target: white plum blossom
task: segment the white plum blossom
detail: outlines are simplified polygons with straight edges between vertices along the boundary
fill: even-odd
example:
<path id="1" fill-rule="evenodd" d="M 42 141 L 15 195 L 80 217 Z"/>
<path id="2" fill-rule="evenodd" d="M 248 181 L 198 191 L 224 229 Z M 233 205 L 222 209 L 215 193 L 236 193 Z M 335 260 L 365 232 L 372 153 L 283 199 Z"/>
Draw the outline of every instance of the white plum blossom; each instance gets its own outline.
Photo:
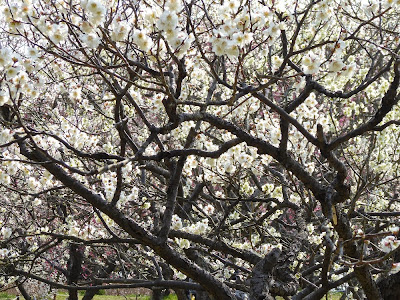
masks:
<path id="1" fill-rule="evenodd" d="M 181 2 L 181 0 L 169 0 L 167 1 L 166 2 L 166 8 L 168 8 L 168 10 L 178 12 L 183 8 Z"/>
<path id="2" fill-rule="evenodd" d="M 111 35 L 110 36 L 113 41 L 121 41 L 125 39 L 128 34 L 130 30 L 129 26 L 128 26 L 127 22 L 122 22 L 122 21 L 120 22 L 114 22 L 114 23 L 112 27 Z"/>
<path id="3" fill-rule="evenodd" d="M 101 41 L 101 40 L 98 34 L 94 32 L 87 34 L 82 34 L 80 35 L 80 39 L 88 48 L 95 49 L 100 45 Z"/>
<path id="4" fill-rule="evenodd" d="M 82 23 L 81 21 L 80 27 L 81 31 L 86 34 L 88 34 L 92 32 L 94 28 L 93 27 L 88 21 L 83 21 Z"/>
<path id="5" fill-rule="evenodd" d="M 240 2 L 236 0 L 228 0 L 230 1 L 226 1 L 224 5 L 232 12 L 236 12 L 236 11 L 239 6 Z"/>
<path id="6" fill-rule="evenodd" d="M 9 254 L 9 250 L 5 248 L 1 248 L 3 249 L 0 249 L 0 259 L 5 259 L 8 255 Z"/>
<path id="7" fill-rule="evenodd" d="M 190 241 L 186 239 L 180 238 L 175 238 L 175 242 L 178 244 L 179 248 L 183 249 L 187 249 L 190 248 Z"/>
<path id="8" fill-rule="evenodd" d="M 174 272 L 177 279 L 178 278 L 180 280 L 184 280 L 188 277 L 186 275 L 180 272 L 175 270 Z"/>
<path id="9" fill-rule="evenodd" d="M 182 32 L 179 32 L 181 33 L 175 35 L 170 38 L 168 38 L 168 41 L 171 47 L 175 50 L 181 46 L 186 38 L 186 34 Z"/>
<path id="10" fill-rule="evenodd" d="M 267 30 L 266 34 L 270 36 L 270 42 L 272 42 L 277 38 L 279 37 L 281 30 L 285 29 L 284 28 L 284 23 L 271 23 Z"/>
<path id="11" fill-rule="evenodd" d="M 389 227 L 390 232 L 394 235 L 398 235 L 399 234 L 399 230 L 400 230 L 399 226 L 398 226 L 393 225 Z"/>
<path id="12" fill-rule="evenodd" d="M 385 0 L 384 2 L 383 0 L 383 5 L 386 9 L 392 7 L 398 8 L 396 7 L 400 6 L 400 0 Z"/>
<path id="13" fill-rule="evenodd" d="M 393 236 L 388 236 L 383 239 L 382 240 L 380 243 L 381 250 L 386 253 L 390 252 L 397 248 L 400 244 L 400 241 L 398 240 Z"/>
<path id="14" fill-rule="evenodd" d="M 149 7 L 145 8 L 143 13 L 144 17 L 145 24 L 154 25 L 157 21 L 162 13 L 162 11 L 159 7 L 155 6 L 151 7 L 151 8 Z"/>
<path id="15" fill-rule="evenodd" d="M 231 57 L 237 57 L 239 53 L 239 49 L 237 44 L 235 41 L 225 38 L 212 38 L 211 42 L 213 46 L 213 50 L 217 56 L 227 55 Z"/>
<path id="16" fill-rule="evenodd" d="M 353 76 L 356 71 L 356 65 L 357 64 L 353 63 L 349 65 L 344 66 L 340 75 L 344 77 L 346 77 L 348 78 Z"/>
<path id="17" fill-rule="evenodd" d="M 32 202 L 33 206 L 37 206 L 41 205 L 42 202 L 41 199 L 37 198 Z"/>
<path id="18" fill-rule="evenodd" d="M 147 52 L 148 51 L 152 48 L 153 44 L 152 39 L 148 36 L 146 31 L 144 30 L 135 30 L 133 36 L 133 40 L 139 48 L 140 49 L 143 51 Z"/>
<path id="19" fill-rule="evenodd" d="M 161 15 L 159 19 L 156 24 L 157 24 L 158 29 L 162 31 L 174 30 L 177 27 L 178 23 L 178 17 L 175 11 L 165 10 Z"/>
<path id="20" fill-rule="evenodd" d="M 173 215 L 172 220 L 171 228 L 175 230 L 180 230 L 182 227 L 183 226 L 182 221 L 180 217 L 176 215 Z"/>
<path id="21" fill-rule="evenodd" d="M 37 59 L 40 55 L 40 53 L 38 49 L 36 48 L 31 47 L 27 47 L 26 50 L 26 54 L 29 58 L 33 60 Z"/>
<path id="22" fill-rule="evenodd" d="M 0 50 L 0 66 L 2 67 L 6 67 L 12 64 L 12 53 L 10 49 L 8 48 L 3 48 L 1 49 Z"/>
<path id="23" fill-rule="evenodd" d="M 10 130 L 9 129 L 5 129 L 0 132 L 0 144 L 2 144 L 6 143 L 12 139 L 12 135 Z"/>
<path id="24" fill-rule="evenodd" d="M 209 204 L 208 204 L 203 208 L 205 212 L 209 215 L 212 215 L 213 214 L 215 209 L 213 205 Z"/>
<path id="25" fill-rule="evenodd" d="M 66 24 L 62 23 L 63 24 L 53 25 L 51 29 L 50 36 L 51 41 L 55 44 L 58 44 L 64 41 L 68 35 L 68 28 Z"/>
<path id="26" fill-rule="evenodd" d="M 0 90 L 0 105 L 3 105 L 7 103 L 8 105 L 10 102 L 9 93 L 3 90 Z"/>
<path id="27" fill-rule="evenodd" d="M 6 75 L 7 79 L 11 79 L 17 76 L 19 72 L 21 69 L 21 67 L 19 66 L 13 66 L 6 69 Z"/>
<path id="28" fill-rule="evenodd" d="M 82 7 L 89 13 L 89 20 L 94 26 L 98 26 L 100 24 L 104 22 L 106 13 L 106 6 L 99 0 L 82 0 L 81 3 Z"/>
<path id="29" fill-rule="evenodd" d="M 393 263 L 391 269 L 389 273 L 391 274 L 395 274 L 399 272 L 400 270 L 400 263 Z"/>
<path id="30" fill-rule="evenodd" d="M 82 89 L 81 87 L 77 87 L 72 90 L 70 95 L 73 100 L 77 102 L 81 100 L 82 100 Z"/>
<path id="31" fill-rule="evenodd" d="M 345 65 L 340 59 L 335 59 L 330 62 L 328 69 L 331 72 L 338 72 L 342 70 Z"/>
<path id="32" fill-rule="evenodd" d="M 277 71 L 282 64 L 283 62 L 283 58 L 279 57 L 278 55 L 274 55 L 274 57 L 273 55 L 271 59 L 272 65 L 272 71 L 275 72 Z"/>
<path id="33" fill-rule="evenodd" d="M 320 61 L 319 57 L 312 52 L 311 52 L 306 56 L 304 56 L 302 60 L 303 70 L 304 74 L 314 74 L 318 72 L 320 67 Z"/>
<path id="34" fill-rule="evenodd" d="M 5 185 L 9 185 L 11 183 L 11 179 L 10 174 L 7 173 L 1 170 L 0 173 L 0 183 L 4 184 Z"/>
<path id="35" fill-rule="evenodd" d="M 1 230 L 1 234 L 3 239 L 9 239 L 11 237 L 12 233 L 12 229 L 8 227 L 2 227 Z"/>

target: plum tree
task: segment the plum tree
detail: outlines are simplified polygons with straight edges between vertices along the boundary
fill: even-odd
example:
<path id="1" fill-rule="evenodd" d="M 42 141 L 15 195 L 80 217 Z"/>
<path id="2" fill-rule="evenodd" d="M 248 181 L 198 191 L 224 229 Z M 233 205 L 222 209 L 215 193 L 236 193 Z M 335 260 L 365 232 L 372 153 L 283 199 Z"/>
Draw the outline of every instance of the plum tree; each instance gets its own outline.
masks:
<path id="1" fill-rule="evenodd" d="M 345 299 L 395 299 L 399 292 L 392 287 L 399 283 L 400 255 L 398 235 L 400 210 L 398 187 L 400 153 L 399 136 L 400 114 L 399 1 L 238 0 L 123 0 L 2 0 L 0 28 L 0 99 L 1 111 L 0 146 L 2 150 L 0 169 L 0 271 L 2 288 L 18 287 L 25 298 L 47 297 L 59 289 L 68 289 L 70 299 L 78 299 L 78 291 L 83 290 L 87 300 L 101 289 L 149 288 L 157 300 L 165 290 L 174 289 L 180 299 L 196 294 L 196 299 L 318 299 L 339 288 Z"/>

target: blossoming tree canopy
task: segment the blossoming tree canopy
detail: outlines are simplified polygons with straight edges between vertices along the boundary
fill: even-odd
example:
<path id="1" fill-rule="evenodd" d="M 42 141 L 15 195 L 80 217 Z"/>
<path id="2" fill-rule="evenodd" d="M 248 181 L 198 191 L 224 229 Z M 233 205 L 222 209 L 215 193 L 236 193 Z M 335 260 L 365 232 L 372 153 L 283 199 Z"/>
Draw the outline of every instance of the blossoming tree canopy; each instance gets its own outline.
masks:
<path id="1" fill-rule="evenodd" d="M 77 299 L 78 290 L 85 290 L 85 300 L 90 299 L 100 289 L 148 288 L 153 290 L 153 298 L 161 297 L 163 290 L 173 289 L 181 300 L 189 293 L 201 299 L 272 299 L 277 296 L 294 299 L 318 299 L 338 288 L 348 299 L 397 299 L 400 264 L 398 229 L 400 212 L 398 195 L 400 150 L 399 139 L 400 112 L 399 1 L 382 0 L 350 1 L 252 1 L 174 0 L 134 1 L 94 0 L 1 0 L 0 28 L 0 191 L 0 284 L 3 289 L 17 287 L 25 297 L 46 297 L 60 289 L 68 290 L 70 299 Z"/>

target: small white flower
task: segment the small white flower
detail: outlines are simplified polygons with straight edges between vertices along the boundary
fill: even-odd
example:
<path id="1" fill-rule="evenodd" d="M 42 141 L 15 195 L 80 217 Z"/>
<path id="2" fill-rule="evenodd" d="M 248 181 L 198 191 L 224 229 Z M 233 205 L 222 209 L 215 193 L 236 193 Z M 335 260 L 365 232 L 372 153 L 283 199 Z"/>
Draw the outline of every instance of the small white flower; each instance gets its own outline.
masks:
<path id="1" fill-rule="evenodd" d="M 2 48 L 4 49 L 0 49 L 0 65 L 1 67 L 5 67 L 11 65 L 12 63 L 12 58 L 11 51 L 7 48 Z"/>
<path id="2" fill-rule="evenodd" d="M 178 17 L 176 13 L 172 11 L 166 10 L 165 10 L 160 17 L 156 24 L 157 24 L 158 29 L 162 31 L 165 31 L 169 29 L 175 29 L 178 23 Z"/>
<path id="3" fill-rule="evenodd" d="M 213 214 L 214 212 L 214 206 L 213 206 L 210 204 L 209 204 L 204 207 L 204 211 L 209 215 Z"/>
<path id="4" fill-rule="evenodd" d="M 96 0 L 90 0 L 86 2 L 85 9 L 89 12 L 94 15 L 96 15 L 100 13 L 105 13 L 105 8 L 103 4 L 100 1 Z"/>
<path id="5" fill-rule="evenodd" d="M 7 239 L 11 237 L 12 232 L 11 228 L 5 227 L 4 226 L 1 230 L 1 233 L 3 237 L 3 239 Z"/>
<path id="6" fill-rule="evenodd" d="M 235 42 L 230 40 L 227 45 L 226 54 L 230 57 L 237 57 L 239 54 L 239 50 L 238 46 Z"/>
<path id="7" fill-rule="evenodd" d="M 40 51 L 39 53 L 38 49 L 30 47 L 27 47 L 26 50 L 26 54 L 29 58 L 33 60 L 37 59 L 40 55 Z"/>
<path id="8" fill-rule="evenodd" d="M 73 100 L 76 101 L 80 101 L 82 99 L 81 94 L 81 88 L 79 87 L 77 87 L 72 90 L 70 95 Z"/>
<path id="9" fill-rule="evenodd" d="M 319 57 L 312 52 L 311 52 L 306 56 L 304 56 L 302 60 L 302 64 L 304 69 L 304 74 L 313 74 L 317 72 L 318 72 L 320 65 L 320 61 Z"/>
<path id="10" fill-rule="evenodd" d="M 392 234 L 397 235 L 399 234 L 399 226 L 394 226 L 394 225 L 390 227 L 389 230 L 390 230 Z"/>
<path id="11" fill-rule="evenodd" d="M 8 249 L 4 248 L 2 249 L 0 249 L 0 259 L 3 259 L 8 255 L 9 251 Z"/>
<path id="12" fill-rule="evenodd" d="M 356 64 L 354 63 L 349 65 L 348 65 L 344 67 L 342 73 L 341 71 L 341 76 L 350 77 L 352 77 L 356 70 Z"/>
<path id="13" fill-rule="evenodd" d="M 93 27 L 91 26 L 89 22 L 85 21 L 83 21 L 80 25 L 80 29 L 81 29 L 83 33 L 88 34 L 92 32 L 93 31 Z"/>
<path id="14" fill-rule="evenodd" d="M 0 105 L 3 105 L 9 102 L 10 99 L 9 96 L 8 92 L 2 90 L 1 92 L 0 90 Z"/>
<path id="15" fill-rule="evenodd" d="M 101 41 L 101 40 L 97 34 L 95 33 L 91 33 L 89 34 L 82 34 L 80 35 L 80 39 L 88 48 L 95 49 L 98 47 Z"/>
<path id="16" fill-rule="evenodd" d="M 182 221 L 180 217 L 176 215 L 173 215 L 172 217 L 172 221 L 171 228 L 175 230 L 180 230 L 182 227 Z"/>
<path id="17" fill-rule="evenodd" d="M 333 60 L 329 65 L 328 70 L 331 72 L 338 72 L 342 70 L 345 65 L 340 59 L 335 59 L 337 60 Z"/>
<path id="18" fill-rule="evenodd" d="M 125 39 L 128 34 L 130 30 L 130 29 L 127 23 L 125 22 L 115 22 L 112 27 L 112 31 L 110 36 L 113 41 L 121 41 Z"/>
<path id="19" fill-rule="evenodd" d="M 393 236 L 387 236 L 380 242 L 381 250 L 386 253 L 388 253 L 392 251 L 398 247 L 400 245 L 400 241 L 398 240 Z"/>
<path id="20" fill-rule="evenodd" d="M 180 2 L 180 0 L 169 0 L 167 1 L 166 2 L 166 7 L 171 11 L 179 12 L 182 8 L 182 6 Z"/>
<path id="21" fill-rule="evenodd" d="M 7 143 L 10 139 L 11 141 L 12 135 L 9 129 L 5 129 L 0 132 L 0 144 L 2 144 Z"/>
<path id="22" fill-rule="evenodd" d="M 391 269 L 389 273 L 392 274 L 398 273 L 400 270 L 400 263 L 393 263 Z"/>
<path id="23" fill-rule="evenodd" d="M 11 79 L 17 76 L 21 68 L 19 67 L 9 67 L 6 71 L 6 73 L 7 79 Z"/>
<path id="24" fill-rule="evenodd" d="M 359 229 L 357 230 L 355 235 L 357 236 L 355 237 L 361 237 L 365 234 L 364 233 L 362 229 Z"/>
<path id="25" fill-rule="evenodd" d="M 236 0 L 231 0 L 226 2 L 225 3 L 226 7 L 232 12 L 236 12 L 236 11 L 240 4 L 240 2 Z"/>
<path id="26" fill-rule="evenodd" d="M 153 45 L 153 43 L 150 37 L 148 36 L 147 36 L 146 32 L 142 30 L 137 30 L 139 31 L 135 31 L 133 35 L 133 40 L 141 50 L 146 52 L 151 49 L 151 48 Z"/>
<path id="27" fill-rule="evenodd" d="M 35 206 L 39 206 L 42 202 L 40 199 L 36 198 L 33 202 L 34 207 Z"/>
<path id="28" fill-rule="evenodd" d="M 176 238 L 175 240 L 178 245 L 181 249 L 186 249 L 190 248 L 190 242 L 186 239 Z"/>

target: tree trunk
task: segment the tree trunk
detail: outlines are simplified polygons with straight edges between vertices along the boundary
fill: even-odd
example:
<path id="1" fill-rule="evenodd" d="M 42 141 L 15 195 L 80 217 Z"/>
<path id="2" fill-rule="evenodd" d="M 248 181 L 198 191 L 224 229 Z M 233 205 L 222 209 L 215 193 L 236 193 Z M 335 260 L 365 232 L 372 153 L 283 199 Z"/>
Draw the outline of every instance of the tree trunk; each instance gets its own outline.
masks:
<path id="1" fill-rule="evenodd" d="M 155 300 L 162 300 L 162 290 L 160 289 L 153 289 L 152 292 L 152 298 L 150 299 Z"/>
<path id="2" fill-rule="evenodd" d="M 21 295 L 23 296 L 25 300 L 30 300 L 32 299 L 28 294 L 23 286 L 23 284 L 19 284 L 17 285 L 19 292 L 20 290 Z"/>
<path id="3" fill-rule="evenodd" d="M 115 263 L 110 260 L 108 261 L 107 262 L 107 268 L 105 269 L 102 268 L 98 271 L 96 276 L 99 278 L 107 278 L 114 270 L 116 266 Z M 93 299 L 93 298 L 100 289 L 96 289 L 94 290 L 87 290 L 82 300 L 89 300 Z"/>
<path id="4" fill-rule="evenodd" d="M 186 298 L 184 290 L 175 290 L 175 294 L 176 294 L 178 300 L 187 300 L 187 296 Z"/>
<path id="5" fill-rule="evenodd" d="M 67 264 L 68 277 L 67 280 L 69 285 L 74 285 L 74 284 L 78 283 L 79 277 L 81 276 L 82 266 L 83 255 L 82 251 L 77 244 L 71 243 L 70 246 L 70 257 Z M 69 290 L 69 295 L 68 300 L 78 300 L 78 290 L 71 290 L 73 289 Z"/>
<path id="6" fill-rule="evenodd" d="M 393 274 L 387 277 L 382 278 L 378 283 L 378 287 L 381 293 L 384 300 L 395 300 L 400 299 L 400 271 L 399 273 Z"/>

